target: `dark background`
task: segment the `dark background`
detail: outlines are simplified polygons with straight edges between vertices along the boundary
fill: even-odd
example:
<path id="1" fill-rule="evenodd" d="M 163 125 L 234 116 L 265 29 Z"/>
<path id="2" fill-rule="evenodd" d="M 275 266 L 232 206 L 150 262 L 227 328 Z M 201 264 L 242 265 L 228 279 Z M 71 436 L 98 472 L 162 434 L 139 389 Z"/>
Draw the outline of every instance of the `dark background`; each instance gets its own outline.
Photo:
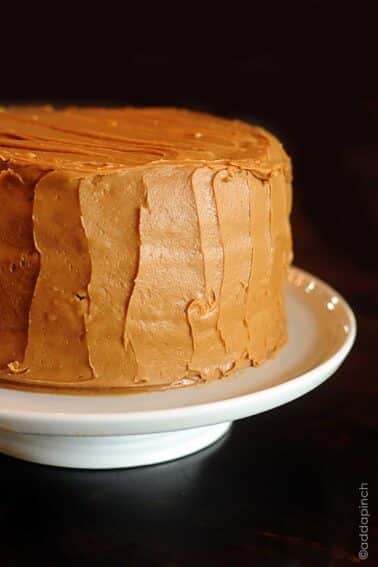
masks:
<path id="1" fill-rule="evenodd" d="M 238 422 L 225 440 L 199 454 L 171 463 L 139 469 L 101 472 L 68 471 L 22 463 L 0 456 L 0 566 L 58 565 L 153 566 L 342 566 L 358 563 L 358 484 L 369 481 L 370 532 L 368 565 L 378 565 L 377 534 L 377 338 L 378 112 L 376 24 L 372 4 L 311 1 L 241 6 L 234 4 L 205 10 L 205 5 L 179 4 L 163 12 L 162 5 L 116 8 L 111 5 L 88 9 L 84 15 L 77 7 L 54 5 L 39 16 L 34 5 L 11 18 L 2 17 L 0 80 L 1 104 L 15 103 L 175 105 L 251 120 L 270 129 L 280 137 L 294 162 L 294 218 L 295 263 L 327 281 L 345 296 L 356 313 L 359 328 L 357 342 L 347 361 L 331 380 L 307 396 L 277 410 Z"/>

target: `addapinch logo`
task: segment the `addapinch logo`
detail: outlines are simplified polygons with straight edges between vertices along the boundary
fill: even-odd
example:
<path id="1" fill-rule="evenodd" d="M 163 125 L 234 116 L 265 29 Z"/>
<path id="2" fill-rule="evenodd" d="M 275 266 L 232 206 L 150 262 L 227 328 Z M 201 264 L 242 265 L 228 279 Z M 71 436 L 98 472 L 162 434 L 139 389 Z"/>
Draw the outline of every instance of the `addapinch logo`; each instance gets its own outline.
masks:
<path id="1" fill-rule="evenodd" d="M 359 487 L 360 495 L 360 503 L 359 508 L 360 514 L 359 529 L 360 549 L 358 554 L 359 560 L 364 560 L 368 558 L 368 545 L 369 517 L 370 515 L 368 509 L 368 482 L 362 482 Z"/>

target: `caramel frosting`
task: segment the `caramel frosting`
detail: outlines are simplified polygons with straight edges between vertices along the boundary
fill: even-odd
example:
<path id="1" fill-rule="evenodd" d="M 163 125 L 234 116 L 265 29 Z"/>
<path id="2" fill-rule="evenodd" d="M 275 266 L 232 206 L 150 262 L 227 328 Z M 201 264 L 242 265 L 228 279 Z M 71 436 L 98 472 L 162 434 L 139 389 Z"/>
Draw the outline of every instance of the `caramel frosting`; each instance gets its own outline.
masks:
<path id="1" fill-rule="evenodd" d="M 14 107 L 0 112 L 0 384 L 27 387 L 46 387 L 61 391 L 92 392 L 168 388 L 220 378 L 239 368 L 263 363 L 287 341 L 283 289 L 292 251 L 289 219 L 291 207 L 291 164 L 279 141 L 267 131 L 242 122 L 174 108 L 88 108 Z"/>

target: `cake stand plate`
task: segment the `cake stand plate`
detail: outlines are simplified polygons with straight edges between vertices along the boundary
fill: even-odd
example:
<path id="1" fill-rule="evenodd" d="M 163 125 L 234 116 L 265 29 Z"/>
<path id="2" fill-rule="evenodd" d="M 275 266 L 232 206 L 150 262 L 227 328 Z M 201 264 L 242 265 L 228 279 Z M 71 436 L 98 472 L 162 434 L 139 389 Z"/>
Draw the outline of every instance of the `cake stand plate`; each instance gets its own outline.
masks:
<path id="1" fill-rule="evenodd" d="M 125 395 L 83 396 L 34 393 L 0 388 L 0 451 L 21 459 L 46 464 L 66 467 L 100 469 L 141 466 L 171 460 L 197 451 L 215 442 L 229 430 L 232 421 L 263 412 L 291 401 L 305 394 L 323 382 L 335 372 L 350 351 L 356 335 L 356 323 L 352 311 L 339 294 L 317 278 L 299 269 L 292 268 L 289 273 L 286 297 L 289 337 L 288 342 L 275 358 L 258 368 L 244 369 L 224 379 L 206 384 L 165 391 Z"/>

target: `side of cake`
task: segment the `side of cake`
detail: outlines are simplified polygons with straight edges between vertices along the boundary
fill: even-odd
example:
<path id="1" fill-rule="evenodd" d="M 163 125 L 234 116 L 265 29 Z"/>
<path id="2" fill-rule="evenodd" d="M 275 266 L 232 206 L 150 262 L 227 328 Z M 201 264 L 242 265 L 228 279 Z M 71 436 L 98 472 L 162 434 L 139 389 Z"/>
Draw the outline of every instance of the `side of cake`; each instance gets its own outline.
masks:
<path id="1" fill-rule="evenodd" d="M 292 252 L 289 218 L 291 206 L 291 164 L 280 143 L 267 131 L 243 123 L 177 109 L 70 109 L 58 111 L 48 108 L 16 108 L 0 113 L 0 383 L 54 388 L 61 390 L 93 391 L 167 388 L 219 378 L 245 366 L 261 364 L 285 343 L 287 336 L 283 291 Z"/>

